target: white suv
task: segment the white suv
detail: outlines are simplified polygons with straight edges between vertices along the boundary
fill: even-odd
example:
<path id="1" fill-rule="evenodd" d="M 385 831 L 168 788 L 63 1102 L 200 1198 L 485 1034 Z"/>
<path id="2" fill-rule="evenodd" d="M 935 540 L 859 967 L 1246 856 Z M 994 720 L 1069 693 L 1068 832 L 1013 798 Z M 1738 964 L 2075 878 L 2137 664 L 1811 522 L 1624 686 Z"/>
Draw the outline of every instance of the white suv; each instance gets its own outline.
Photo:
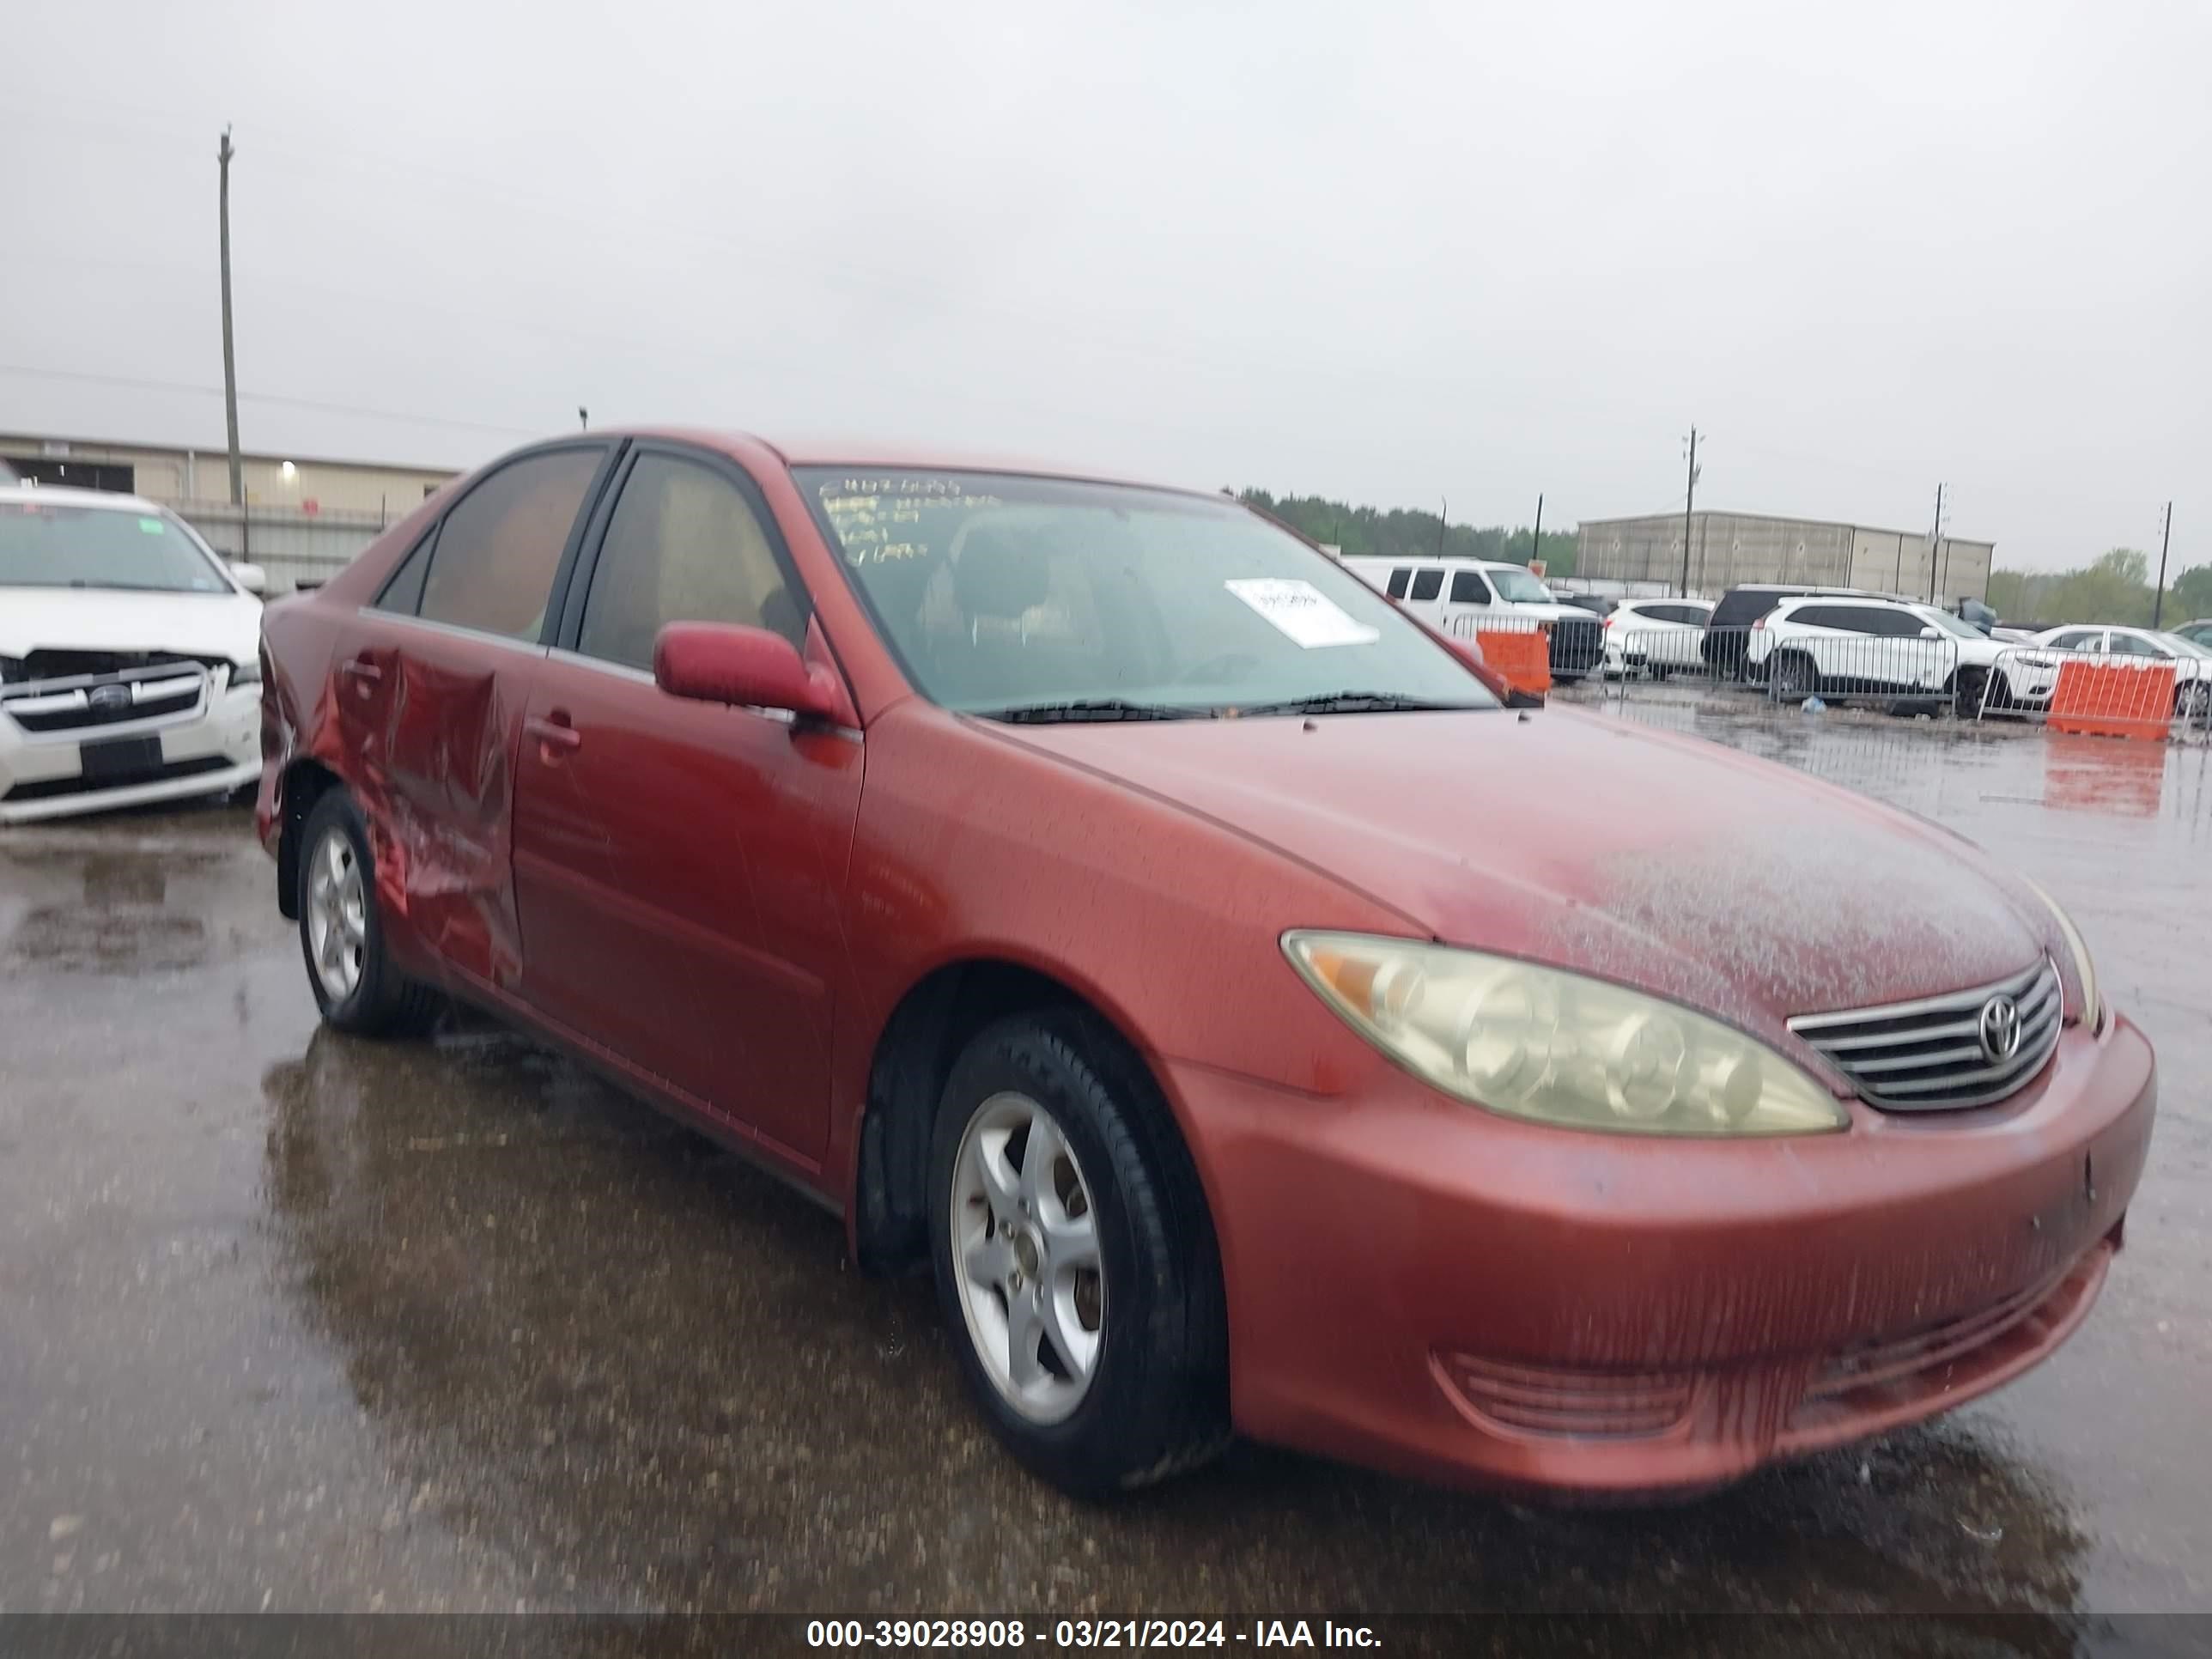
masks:
<path id="1" fill-rule="evenodd" d="M 1962 714 L 1976 714 L 1986 701 L 1990 707 L 2042 708 L 2050 702 L 2060 664 L 2056 655 L 1996 641 L 1951 614 L 1931 605 L 1871 598 L 1806 597 L 1785 600 L 1753 624 L 1746 654 L 1758 678 L 1767 678 L 1778 700 L 1795 702 L 1819 694 L 1885 696 L 1902 700 L 1949 700 Z"/>
<path id="2" fill-rule="evenodd" d="M 228 566 L 179 517 L 135 496 L 45 486 L 0 484 L 0 824 L 236 789 L 258 779 L 260 769 L 258 571 Z"/>

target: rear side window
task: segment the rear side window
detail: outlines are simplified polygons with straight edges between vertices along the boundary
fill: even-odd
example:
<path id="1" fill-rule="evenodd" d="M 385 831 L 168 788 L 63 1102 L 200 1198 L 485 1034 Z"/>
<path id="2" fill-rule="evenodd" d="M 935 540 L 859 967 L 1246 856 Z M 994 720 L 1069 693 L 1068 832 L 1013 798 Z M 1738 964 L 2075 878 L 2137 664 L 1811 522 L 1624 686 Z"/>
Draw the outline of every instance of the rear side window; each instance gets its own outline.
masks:
<path id="1" fill-rule="evenodd" d="M 1680 605 L 1654 605 L 1642 607 L 1643 614 L 1653 620 L 1703 627 L 1707 620 L 1707 614 L 1702 607 Z"/>
<path id="2" fill-rule="evenodd" d="M 1442 590 L 1444 572 L 1440 569 L 1425 568 L 1414 574 L 1409 597 L 1415 601 L 1434 600 Z"/>
<path id="3" fill-rule="evenodd" d="M 414 616 L 419 608 L 428 566 L 439 529 L 434 523 L 410 552 L 388 580 L 374 602 L 374 608 Z"/>
<path id="4" fill-rule="evenodd" d="M 1452 603 L 1485 605 L 1491 603 L 1491 593 L 1480 574 L 1473 571 L 1462 570 L 1453 573 L 1449 598 Z"/>
<path id="5" fill-rule="evenodd" d="M 418 613 L 428 620 L 520 640 L 535 640 L 540 633 L 555 575 L 584 497 L 605 454 L 600 447 L 561 449 L 512 463 L 481 482 L 447 514 L 428 565 Z"/>
<path id="6" fill-rule="evenodd" d="M 751 503 L 727 477 L 706 465 L 651 453 L 637 459 L 622 489 L 594 567 L 576 647 L 583 654 L 649 671 L 655 639 L 662 625 L 673 621 L 703 621 L 764 628 L 803 647 L 805 617 Z"/>
<path id="7" fill-rule="evenodd" d="M 1390 571 L 1385 591 L 1389 598 L 1402 598 L 1406 596 L 1412 573 L 1410 568 L 1399 568 Z"/>
<path id="8" fill-rule="evenodd" d="M 1749 591 L 1739 590 L 1723 596 L 1711 617 L 1712 625 L 1718 627 L 1747 627 L 1757 618 L 1765 615 L 1792 594 L 1786 591 Z"/>

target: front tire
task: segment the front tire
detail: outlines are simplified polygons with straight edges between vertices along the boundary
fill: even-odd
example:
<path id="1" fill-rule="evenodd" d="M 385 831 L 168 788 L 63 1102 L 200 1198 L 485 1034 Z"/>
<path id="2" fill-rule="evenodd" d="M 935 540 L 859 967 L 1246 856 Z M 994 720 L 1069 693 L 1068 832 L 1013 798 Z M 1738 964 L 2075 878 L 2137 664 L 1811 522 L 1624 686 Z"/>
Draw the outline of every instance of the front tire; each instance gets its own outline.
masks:
<path id="1" fill-rule="evenodd" d="M 1953 710 L 1954 718 L 1964 720 L 1977 720 L 1981 714 L 1990 679 L 1990 670 L 1970 667 L 1958 671 L 1953 679 Z M 1999 700 L 1992 695 L 1988 700 L 1991 707 L 1996 706 Z"/>
<path id="2" fill-rule="evenodd" d="M 969 1388 L 992 1430 L 1018 1461 L 1048 1481 L 1079 1497 L 1100 1498 L 1148 1485 L 1206 1462 L 1227 1443 L 1226 1334 L 1218 1253 L 1194 1170 L 1154 1085 L 1115 1035 L 1092 1016 L 1067 1012 L 1007 1018 L 984 1030 L 956 1060 L 942 1097 L 933 1141 L 930 1224 L 939 1297 Z"/>
<path id="3" fill-rule="evenodd" d="M 325 1021 L 340 1030 L 363 1036 L 405 1035 L 428 1030 L 441 1006 L 434 990 L 404 976 L 389 959 L 376 895 L 374 868 L 364 819 L 352 798 L 341 787 L 331 787 L 317 800 L 301 831 L 296 906 L 302 951 L 309 982 Z"/>

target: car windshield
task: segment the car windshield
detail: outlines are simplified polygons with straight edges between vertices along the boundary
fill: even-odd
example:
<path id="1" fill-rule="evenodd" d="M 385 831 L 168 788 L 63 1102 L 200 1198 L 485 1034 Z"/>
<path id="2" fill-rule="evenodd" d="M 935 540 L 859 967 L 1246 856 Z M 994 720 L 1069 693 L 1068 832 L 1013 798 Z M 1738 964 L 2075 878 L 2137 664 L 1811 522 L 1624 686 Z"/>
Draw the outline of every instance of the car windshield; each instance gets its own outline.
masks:
<path id="1" fill-rule="evenodd" d="M 184 525 L 166 514 L 36 501 L 0 502 L 0 586 L 94 588 L 182 592 L 228 593 L 233 589 Z"/>
<path id="2" fill-rule="evenodd" d="M 1553 597 L 1545 584 L 1525 569 L 1514 568 L 1488 569 L 1485 573 L 1501 598 L 1510 603 L 1551 603 Z"/>
<path id="3" fill-rule="evenodd" d="M 2160 632 L 2152 636 L 2177 653 L 2197 659 L 2212 659 L 2212 652 L 2196 641 L 2182 635 Z"/>
<path id="4" fill-rule="evenodd" d="M 1948 612 L 1930 607 L 1917 607 L 1915 612 L 1925 622 L 1931 623 L 1955 635 L 1971 640 L 1980 640 L 1987 637 L 1982 631 Z"/>
<path id="5" fill-rule="evenodd" d="M 802 468 L 797 477 L 884 637 L 918 690 L 956 711 L 1081 720 L 1266 712 L 1348 713 L 1409 708 L 1496 708 L 1498 702 L 1454 655 L 1363 581 L 1265 520 L 1226 500 L 1066 480 L 978 473 Z"/>

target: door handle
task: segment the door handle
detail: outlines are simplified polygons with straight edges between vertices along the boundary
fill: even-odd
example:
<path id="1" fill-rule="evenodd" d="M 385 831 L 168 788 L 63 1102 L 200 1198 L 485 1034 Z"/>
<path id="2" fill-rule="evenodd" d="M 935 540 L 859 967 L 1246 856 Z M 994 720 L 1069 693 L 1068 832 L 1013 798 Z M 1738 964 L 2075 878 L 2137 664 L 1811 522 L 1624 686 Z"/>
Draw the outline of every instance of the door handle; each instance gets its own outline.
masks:
<path id="1" fill-rule="evenodd" d="M 346 677 L 365 683 L 380 683 L 383 676 L 381 667 L 372 660 L 358 658 L 345 661 L 341 665 L 340 672 Z"/>
<path id="2" fill-rule="evenodd" d="M 559 753 L 573 752 L 580 747 L 583 735 L 573 726 L 565 713 L 556 711 L 549 717 L 528 716 L 524 722 L 524 732 L 540 744 L 543 757 L 550 761 Z"/>

